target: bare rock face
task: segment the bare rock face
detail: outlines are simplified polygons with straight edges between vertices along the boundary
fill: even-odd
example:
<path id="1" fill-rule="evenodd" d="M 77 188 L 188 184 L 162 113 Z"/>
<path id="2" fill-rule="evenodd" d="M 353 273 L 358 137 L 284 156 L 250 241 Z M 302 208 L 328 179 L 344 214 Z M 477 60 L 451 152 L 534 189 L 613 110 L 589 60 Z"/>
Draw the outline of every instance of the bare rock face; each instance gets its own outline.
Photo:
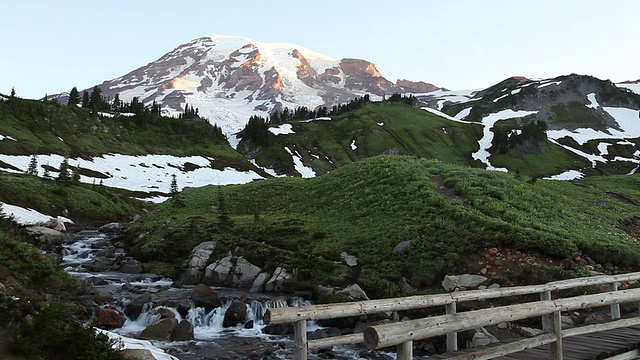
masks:
<path id="1" fill-rule="evenodd" d="M 421 81 L 416 82 L 408 80 L 403 79 L 401 80 L 397 80 L 396 85 L 404 91 L 402 92 L 415 93 L 421 93 L 432 92 L 441 89 L 435 85 Z"/>

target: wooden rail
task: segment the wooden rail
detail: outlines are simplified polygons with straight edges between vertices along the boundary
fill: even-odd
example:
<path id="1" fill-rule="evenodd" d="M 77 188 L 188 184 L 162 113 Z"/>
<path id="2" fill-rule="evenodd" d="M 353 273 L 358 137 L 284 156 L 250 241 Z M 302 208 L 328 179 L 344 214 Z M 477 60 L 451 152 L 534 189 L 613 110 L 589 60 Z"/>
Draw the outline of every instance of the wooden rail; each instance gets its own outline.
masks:
<path id="1" fill-rule="evenodd" d="M 561 331 L 560 312 L 600 306 L 611 306 L 611 315 L 614 320 L 620 318 L 619 304 L 640 301 L 640 289 L 617 291 L 619 282 L 640 280 L 640 272 L 611 276 L 606 275 L 550 282 L 546 284 L 526 286 L 454 292 L 445 294 L 413 296 L 408 297 L 300 307 L 267 309 L 264 320 L 267 324 L 295 323 L 295 337 L 294 360 L 306 360 L 308 349 L 364 343 L 370 348 L 377 349 L 396 345 L 398 353 L 398 360 L 412 359 L 412 341 L 440 335 L 447 335 L 447 350 L 457 350 L 457 332 L 507 321 L 513 321 L 542 315 L 543 329 L 550 333 L 498 347 L 495 353 L 484 351 L 481 359 L 488 359 L 528 348 L 551 343 L 550 358 L 555 359 L 562 359 L 562 336 L 577 336 L 576 329 Z M 366 329 L 363 333 L 332 337 L 307 341 L 306 324 L 308 320 L 332 319 L 370 314 L 426 308 L 445 305 L 445 315 L 375 326 Z M 476 301 L 530 294 L 540 294 L 540 301 L 458 313 L 455 306 L 459 302 Z M 599 294 L 552 300 L 551 292 L 555 291 L 595 285 L 607 285 L 609 292 Z M 618 327 L 632 326 L 636 324 L 627 320 L 608 323 Z M 580 327 L 581 331 L 592 332 L 606 330 L 601 326 Z"/>

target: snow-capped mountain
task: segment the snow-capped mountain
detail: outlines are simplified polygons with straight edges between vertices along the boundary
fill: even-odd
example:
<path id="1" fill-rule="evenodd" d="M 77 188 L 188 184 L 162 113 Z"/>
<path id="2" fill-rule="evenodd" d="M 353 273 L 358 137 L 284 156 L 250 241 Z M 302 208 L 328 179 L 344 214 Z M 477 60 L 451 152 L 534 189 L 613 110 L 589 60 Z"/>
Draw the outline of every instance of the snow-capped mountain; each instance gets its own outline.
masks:
<path id="1" fill-rule="evenodd" d="M 105 97 L 114 97 L 117 93 L 121 100 L 131 101 L 134 96 L 149 106 L 153 101 L 160 104 L 164 112 L 170 114 L 181 113 L 187 104 L 199 110 L 199 114 L 222 127 L 225 132 L 232 133 L 241 129 L 252 115 L 267 115 L 270 111 L 284 107 L 294 108 L 304 106 L 312 109 L 321 106 L 331 106 L 365 94 L 371 94 L 373 98 L 400 92 L 422 93 L 437 90 L 436 86 L 427 83 L 402 80 L 394 83 L 384 78 L 372 62 L 356 59 L 335 59 L 294 44 L 280 42 L 272 43 L 260 42 L 242 37 L 221 35 L 199 38 L 179 46 L 157 60 L 118 78 L 104 82 L 99 85 Z"/>

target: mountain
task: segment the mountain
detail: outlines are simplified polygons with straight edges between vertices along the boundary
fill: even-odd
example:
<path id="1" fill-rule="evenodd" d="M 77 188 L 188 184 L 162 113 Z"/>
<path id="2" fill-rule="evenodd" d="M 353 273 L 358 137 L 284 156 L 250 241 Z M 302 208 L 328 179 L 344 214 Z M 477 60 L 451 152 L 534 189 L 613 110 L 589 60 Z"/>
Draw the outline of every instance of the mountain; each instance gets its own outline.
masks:
<path id="1" fill-rule="evenodd" d="M 225 132 L 234 132 L 241 129 L 252 115 L 266 115 L 273 110 L 303 106 L 313 109 L 320 106 L 330 107 L 368 93 L 380 98 L 397 92 L 425 92 L 440 89 L 432 84 L 403 80 L 393 83 L 382 76 L 373 63 L 365 60 L 347 58 L 338 60 L 294 44 L 280 42 L 272 43 L 260 42 L 243 37 L 220 35 L 214 35 L 196 39 L 178 47 L 154 61 L 127 74 L 99 85 L 105 97 L 114 97 L 117 93 L 123 101 L 130 101 L 134 96 L 148 105 L 155 102 L 161 105 L 163 111 L 168 114 L 183 113 L 186 103 L 199 109 L 199 114 L 222 127 Z"/>

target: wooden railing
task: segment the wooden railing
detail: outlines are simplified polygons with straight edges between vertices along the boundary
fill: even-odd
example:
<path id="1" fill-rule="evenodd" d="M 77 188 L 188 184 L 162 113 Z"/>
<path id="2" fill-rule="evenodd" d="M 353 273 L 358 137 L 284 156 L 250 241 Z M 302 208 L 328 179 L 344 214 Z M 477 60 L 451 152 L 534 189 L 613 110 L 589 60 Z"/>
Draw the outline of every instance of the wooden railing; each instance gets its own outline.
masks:
<path id="1" fill-rule="evenodd" d="M 445 294 L 416 296 L 345 303 L 268 309 L 263 320 L 268 324 L 295 323 L 294 360 L 306 360 L 308 350 L 342 345 L 365 344 L 372 350 L 393 346 L 397 346 L 398 360 L 412 359 L 413 341 L 443 335 L 447 337 L 447 350 L 457 350 L 457 332 L 500 323 L 541 316 L 544 334 L 531 338 L 483 350 L 472 357 L 459 358 L 488 359 L 551 343 L 550 359 L 562 359 L 562 338 L 577 335 L 640 324 L 640 318 L 613 321 L 605 324 L 585 326 L 561 331 L 560 312 L 610 305 L 612 321 L 620 318 L 619 303 L 640 302 L 640 289 L 618 290 L 618 283 L 640 280 L 640 272 L 612 276 L 604 275 L 551 282 L 547 284 L 454 292 Z M 307 320 L 314 321 L 388 312 L 428 308 L 438 306 L 445 306 L 445 315 L 373 326 L 361 333 L 311 340 L 307 340 Z M 477 301 L 531 294 L 540 294 L 540 301 L 462 312 L 456 312 L 456 304 L 462 302 Z M 552 291 L 607 284 L 609 292 L 552 300 Z"/>

